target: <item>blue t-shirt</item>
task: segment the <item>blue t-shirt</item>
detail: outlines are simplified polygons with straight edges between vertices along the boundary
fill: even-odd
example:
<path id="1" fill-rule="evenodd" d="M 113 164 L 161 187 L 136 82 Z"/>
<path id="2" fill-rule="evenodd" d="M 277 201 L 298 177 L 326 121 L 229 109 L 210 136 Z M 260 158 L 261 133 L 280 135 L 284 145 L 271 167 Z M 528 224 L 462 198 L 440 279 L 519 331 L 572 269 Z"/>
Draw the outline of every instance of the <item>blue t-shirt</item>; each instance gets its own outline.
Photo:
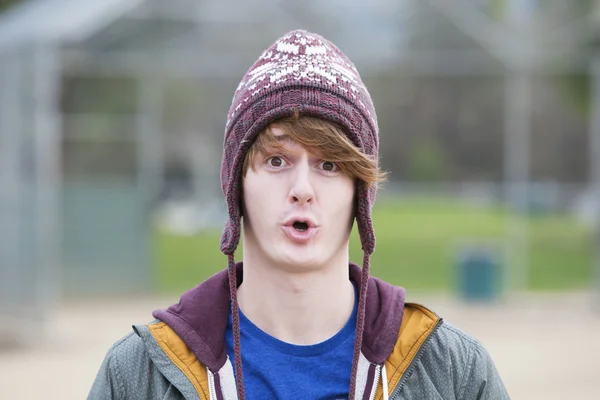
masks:
<path id="1" fill-rule="evenodd" d="M 336 335 L 325 341 L 314 345 L 303 346 L 290 344 L 279 340 L 269 335 L 256 326 L 240 311 L 241 344 L 245 394 L 248 399 L 293 399 L 297 398 L 329 400 L 347 399 L 353 358 L 358 295 L 355 293 L 355 305 L 351 317 L 342 329 Z M 226 343 L 228 355 L 232 363 L 234 362 L 232 321 L 230 312 L 226 333 Z"/>

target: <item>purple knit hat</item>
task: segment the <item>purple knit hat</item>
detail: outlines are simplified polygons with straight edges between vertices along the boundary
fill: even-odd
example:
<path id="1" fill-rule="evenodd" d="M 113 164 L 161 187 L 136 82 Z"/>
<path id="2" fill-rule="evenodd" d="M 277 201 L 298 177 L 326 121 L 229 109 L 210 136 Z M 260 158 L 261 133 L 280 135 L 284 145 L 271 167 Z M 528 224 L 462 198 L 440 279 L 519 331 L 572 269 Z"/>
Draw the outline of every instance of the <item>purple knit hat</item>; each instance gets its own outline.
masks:
<path id="1" fill-rule="evenodd" d="M 318 117 L 341 125 L 350 140 L 366 154 L 377 160 L 379 147 L 377 118 L 371 98 L 354 65 L 334 44 L 319 35 L 300 30 L 296 30 L 286 34 L 269 47 L 246 73 L 236 90 L 226 124 L 221 174 L 221 182 L 227 204 L 229 216 L 221 239 L 220 250 L 229 257 L 229 280 L 231 293 L 237 389 L 240 399 L 244 398 L 239 339 L 239 321 L 234 254 L 240 239 L 242 213 L 241 209 L 242 167 L 247 153 L 258 135 L 267 125 L 276 120 L 297 113 Z M 369 258 L 375 247 L 375 238 L 371 216 L 377 189 L 376 185 L 369 187 L 359 184 L 356 220 L 364 254 L 363 269 L 359 298 L 356 338 L 349 399 L 354 399 L 356 373 L 362 340 L 367 282 L 369 275 Z"/>

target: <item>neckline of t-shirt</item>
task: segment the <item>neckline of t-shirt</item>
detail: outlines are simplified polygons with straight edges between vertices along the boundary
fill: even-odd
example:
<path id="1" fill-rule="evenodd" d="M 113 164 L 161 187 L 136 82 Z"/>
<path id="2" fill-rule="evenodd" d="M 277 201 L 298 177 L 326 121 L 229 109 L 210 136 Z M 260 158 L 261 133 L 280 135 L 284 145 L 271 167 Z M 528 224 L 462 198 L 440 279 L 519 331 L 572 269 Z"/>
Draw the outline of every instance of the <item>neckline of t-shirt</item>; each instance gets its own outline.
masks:
<path id="1" fill-rule="evenodd" d="M 240 311 L 240 321 L 241 329 L 249 335 L 281 353 L 292 356 L 301 357 L 311 357 L 321 355 L 336 348 L 343 343 L 355 332 L 356 326 L 358 302 L 358 294 L 356 286 L 353 281 L 355 292 L 355 300 L 352 314 L 342 329 L 330 338 L 322 342 L 311 345 L 298 345 L 285 342 L 274 337 L 265 332 L 257 326 Z"/>

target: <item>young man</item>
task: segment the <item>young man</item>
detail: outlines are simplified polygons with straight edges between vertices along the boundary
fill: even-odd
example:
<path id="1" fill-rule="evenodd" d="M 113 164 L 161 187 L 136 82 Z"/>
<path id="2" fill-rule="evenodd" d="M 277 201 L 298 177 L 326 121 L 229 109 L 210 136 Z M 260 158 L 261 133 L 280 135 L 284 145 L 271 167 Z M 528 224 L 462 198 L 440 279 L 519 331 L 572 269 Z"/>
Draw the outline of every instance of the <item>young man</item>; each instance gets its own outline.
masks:
<path id="1" fill-rule="evenodd" d="M 375 111 L 369 94 L 353 64 L 333 44 L 322 37 L 303 31 L 292 31 L 268 48 L 245 75 L 235 94 L 226 125 L 221 177 L 229 213 L 220 248 L 229 259 L 228 268 L 183 295 L 178 305 L 154 312 L 155 322 L 134 327 L 134 332 L 115 344 L 107 354 L 90 394 L 91 399 L 438 399 L 498 400 L 509 398 L 490 357 L 480 344 L 421 305 L 405 303 L 405 290 L 369 276 L 369 259 L 376 246 L 371 214 L 378 182 L 384 178 L 378 167 L 378 129 Z M 364 253 L 362 268 L 348 261 L 349 236 L 355 219 Z M 234 264 L 234 254 L 243 230 L 243 263 Z"/>

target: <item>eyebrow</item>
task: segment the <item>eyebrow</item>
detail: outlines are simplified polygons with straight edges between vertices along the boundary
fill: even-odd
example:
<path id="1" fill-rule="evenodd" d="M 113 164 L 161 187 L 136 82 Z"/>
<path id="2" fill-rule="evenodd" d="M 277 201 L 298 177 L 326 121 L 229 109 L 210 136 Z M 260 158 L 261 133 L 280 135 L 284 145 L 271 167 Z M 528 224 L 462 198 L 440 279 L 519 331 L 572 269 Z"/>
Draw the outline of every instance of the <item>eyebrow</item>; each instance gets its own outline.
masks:
<path id="1" fill-rule="evenodd" d="M 273 138 L 278 142 L 283 144 L 284 143 L 296 143 L 290 136 L 286 134 L 281 134 L 283 135 L 276 135 L 278 136 L 273 135 Z"/>
<path id="2" fill-rule="evenodd" d="M 268 144 L 267 143 L 267 148 L 277 147 L 287 145 L 292 145 L 297 144 L 297 142 L 293 140 L 290 136 L 286 134 L 281 134 L 283 135 L 271 135 L 271 139 L 269 140 L 274 140 Z"/>

